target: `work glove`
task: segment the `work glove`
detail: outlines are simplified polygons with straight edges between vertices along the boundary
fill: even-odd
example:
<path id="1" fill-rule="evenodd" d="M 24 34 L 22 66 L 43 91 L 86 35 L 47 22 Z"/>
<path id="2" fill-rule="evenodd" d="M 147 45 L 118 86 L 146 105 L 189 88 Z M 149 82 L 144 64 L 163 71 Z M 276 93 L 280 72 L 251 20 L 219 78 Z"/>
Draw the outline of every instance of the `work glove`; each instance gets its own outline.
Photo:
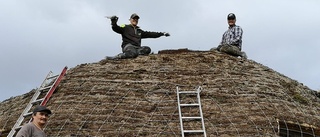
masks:
<path id="1" fill-rule="evenodd" d="M 163 36 L 166 36 L 167 37 L 171 35 L 167 32 L 163 32 Z"/>
<path id="2" fill-rule="evenodd" d="M 108 17 L 111 21 L 111 25 L 115 25 L 117 23 L 118 19 L 118 17 L 116 16 L 110 16 L 112 17 Z"/>
<path id="3" fill-rule="evenodd" d="M 116 20 L 117 22 L 118 18 L 117 16 L 113 16 L 109 17 L 109 19 L 113 20 L 111 21 Z"/>

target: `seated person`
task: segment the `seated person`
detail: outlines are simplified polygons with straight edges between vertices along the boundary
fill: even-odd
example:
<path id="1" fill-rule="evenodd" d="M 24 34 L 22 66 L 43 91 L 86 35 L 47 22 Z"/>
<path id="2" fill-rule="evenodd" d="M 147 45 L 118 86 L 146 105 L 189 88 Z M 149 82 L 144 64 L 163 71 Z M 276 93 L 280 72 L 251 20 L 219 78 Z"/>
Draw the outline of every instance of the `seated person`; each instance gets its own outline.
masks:
<path id="1" fill-rule="evenodd" d="M 229 26 L 228 30 L 223 34 L 221 43 L 220 44 L 217 48 L 213 48 L 209 50 L 217 50 L 237 57 L 239 56 L 243 58 L 247 59 L 247 57 L 246 53 L 241 51 L 242 43 L 242 37 L 243 31 L 241 27 L 236 25 L 235 23 L 236 21 L 236 17 L 233 13 L 229 13 L 231 14 L 228 14 L 227 18 Z"/>
<path id="2" fill-rule="evenodd" d="M 131 24 L 118 26 L 117 23 L 118 18 L 119 17 L 115 16 L 110 17 L 113 31 L 117 33 L 122 35 L 122 46 L 121 44 L 122 49 L 122 53 L 119 54 L 113 57 L 108 57 L 107 55 L 106 59 L 118 59 L 135 58 L 139 55 L 149 55 L 151 51 L 151 48 L 147 46 L 141 46 L 141 39 L 146 38 L 158 38 L 162 36 L 170 36 L 170 34 L 165 32 L 155 32 L 145 31 L 141 29 L 138 25 L 138 22 L 140 18 L 136 13 L 132 14 L 129 20 Z"/>

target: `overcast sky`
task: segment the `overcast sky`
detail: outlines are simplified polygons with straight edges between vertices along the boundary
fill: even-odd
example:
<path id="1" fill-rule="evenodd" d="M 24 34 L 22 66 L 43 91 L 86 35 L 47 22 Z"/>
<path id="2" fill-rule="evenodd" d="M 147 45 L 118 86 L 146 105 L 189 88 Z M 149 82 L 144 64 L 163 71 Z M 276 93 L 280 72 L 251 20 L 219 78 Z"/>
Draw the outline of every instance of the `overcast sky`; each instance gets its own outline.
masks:
<path id="1" fill-rule="evenodd" d="M 228 28 L 226 18 L 228 13 L 235 13 L 237 17 L 237 24 L 243 28 L 243 49 L 247 54 L 249 59 L 267 66 L 305 85 L 314 90 L 320 90 L 320 38 L 319 29 L 320 0 L 314 0 L 184 0 L 138 0 L 134 1 L 122 0 L 56 0 L 52 1 L 34 0 L 0 0 L 0 66 L 0 101 L 29 92 L 32 89 L 39 87 L 50 70 L 58 75 L 65 66 L 72 68 L 80 64 L 98 62 L 106 56 L 111 56 L 120 53 L 121 36 L 112 31 L 110 23 L 104 16 L 116 15 L 119 17 L 118 24 L 128 24 L 130 15 L 135 12 L 140 16 L 139 25 L 143 30 L 163 32 L 169 32 L 172 37 L 163 37 L 156 39 L 144 39 L 141 45 L 149 45 L 155 54 L 160 50 L 186 48 L 194 50 L 207 50 L 218 45 L 224 32 Z"/>

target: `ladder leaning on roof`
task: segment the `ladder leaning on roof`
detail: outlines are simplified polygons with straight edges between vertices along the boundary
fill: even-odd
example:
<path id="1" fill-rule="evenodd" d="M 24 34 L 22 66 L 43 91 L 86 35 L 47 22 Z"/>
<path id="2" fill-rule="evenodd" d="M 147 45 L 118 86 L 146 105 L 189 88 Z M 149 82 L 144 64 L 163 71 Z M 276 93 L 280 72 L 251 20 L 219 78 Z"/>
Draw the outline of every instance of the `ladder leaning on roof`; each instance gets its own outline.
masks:
<path id="1" fill-rule="evenodd" d="M 65 74 L 67 70 L 67 67 L 64 67 L 64 68 L 60 74 L 61 75 L 53 75 L 52 71 L 50 71 L 43 82 L 40 87 L 36 89 L 35 93 L 25 109 L 18 119 L 8 135 L 8 137 L 13 137 L 17 131 L 19 131 L 22 126 L 21 123 L 28 117 L 32 115 L 32 111 L 31 113 L 30 111 L 32 107 L 38 105 L 45 106 L 48 101 L 55 90 L 56 88 L 59 84 L 62 78 Z M 30 123 L 31 119 L 31 117 L 29 121 Z"/>
<path id="2" fill-rule="evenodd" d="M 179 87 L 177 87 L 177 97 L 178 105 L 179 115 L 181 130 L 182 137 L 186 136 L 185 135 L 185 133 L 194 134 L 200 134 L 200 133 L 204 135 L 204 137 L 206 137 L 206 133 L 205 129 L 204 120 L 202 112 L 200 97 L 201 87 L 198 87 L 197 91 L 179 91 Z M 187 129 L 187 131 L 184 127 L 184 121 L 185 121 L 188 120 L 201 121 L 201 129 Z M 187 116 L 183 115 L 182 108 L 183 107 L 189 107 L 198 108 L 198 114 L 190 114 Z M 194 97 L 196 94 L 197 99 L 190 102 L 190 100 L 184 101 L 181 96 L 182 94 L 189 95 L 189 97 Z M 183 99 L 187 99 L 186 97 Z M 185 111 L 184 113 L 186 113 Z M 194 116 L 195 115 L 197 116 Z"/>

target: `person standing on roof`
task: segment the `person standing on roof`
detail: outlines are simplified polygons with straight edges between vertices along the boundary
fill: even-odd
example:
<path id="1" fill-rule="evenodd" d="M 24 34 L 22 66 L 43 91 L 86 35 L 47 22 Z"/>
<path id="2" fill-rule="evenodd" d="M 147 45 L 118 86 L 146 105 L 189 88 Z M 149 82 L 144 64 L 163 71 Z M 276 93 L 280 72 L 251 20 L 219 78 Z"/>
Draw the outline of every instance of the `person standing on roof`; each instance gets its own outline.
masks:
<path id="1" fill-rule="evenodd" d="M 241 27 L 235 24 L 236 22 L 236 18 L 235 14 L 231 13 L 229 15 L 228 13 L 227 19 L 229 27 L 227 31 L 225 31 L 222 37 L 222 39 L 218 47 L 217 48 L 213 48 L 210 50 L 217 50 L 237 57 L 239 56 L 246 59 L 247 57 L 246 53 L 241 51 L 242 45 L 242 39 L 243 31 Z"/>
<path id="2" fill-rule="evenodd" d="M 112 30 L 117 33 L 122 35 L 122 42 L 121 47 L 123 52 L 113 57 L 111 57 L 107 56 L 106 59 L 118 59 L 135 58 L 139 55 L 147 55 L 151 53 L 151 48 L 147 46 L 141 46 L 141 39 L 146 38 L 158 38 L 162 36 L 170 36 L 170 34 L 166 32 L 154 32 L 146 31 L 142 30 L 138 25 L 137 27 L 140 17 L 136 14 L 135 13 L 130 16 L 129 22 L 130 20 L 130 24 L 118 26 L 117 24 L 118 18 L 119 17 L 115 16 L 110 17 L 111 20 Z"/>
<path id="3" fill-rule="evenodd" d="M 51 111 L 44 106 L 36 106 L 34 110 L 33 111 L 32 118 L 32 122 L 29 123 L 23 126 L 19 131 L 16 136 L 17 137 L 46 137 L 46 135 L 43 129 L 45 125 L 46 124 L 50 114 L 51 114 Z"/>

